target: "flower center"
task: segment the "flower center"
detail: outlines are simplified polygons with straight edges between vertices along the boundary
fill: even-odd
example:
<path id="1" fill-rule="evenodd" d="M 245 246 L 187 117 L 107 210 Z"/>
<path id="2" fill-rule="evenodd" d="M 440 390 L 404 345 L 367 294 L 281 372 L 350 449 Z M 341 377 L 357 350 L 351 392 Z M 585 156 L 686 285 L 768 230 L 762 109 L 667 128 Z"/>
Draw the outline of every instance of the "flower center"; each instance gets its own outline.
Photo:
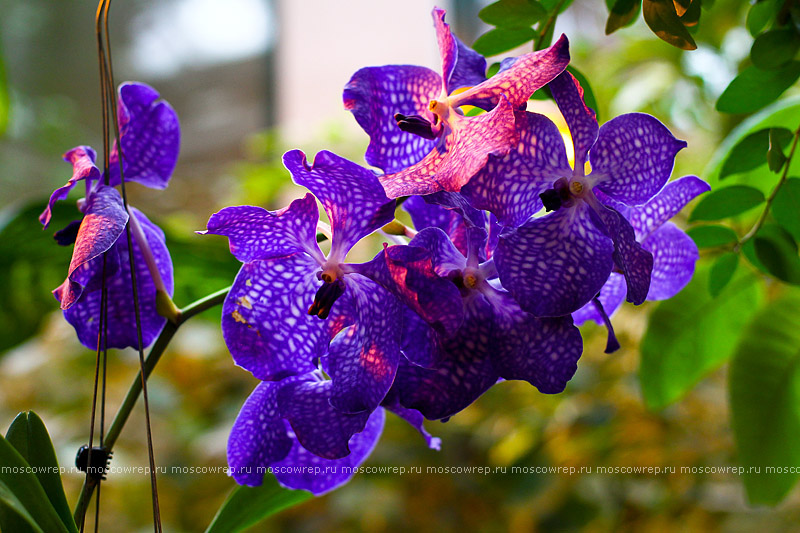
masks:
<path id="1" fill-rule="evenodd" d="M 308 315 L 315 315 L 322 319 L 326 319 L 329 315 L 335 302 L 345 291 L 345 285 L 342 279 L 332 279 L 328 277 L 332 281 L 327 281 L 321 276 L 325 276 L 325 272 L 319 276 L 324 282 L 316 292 L 314 301 L 308 310 Z"/>

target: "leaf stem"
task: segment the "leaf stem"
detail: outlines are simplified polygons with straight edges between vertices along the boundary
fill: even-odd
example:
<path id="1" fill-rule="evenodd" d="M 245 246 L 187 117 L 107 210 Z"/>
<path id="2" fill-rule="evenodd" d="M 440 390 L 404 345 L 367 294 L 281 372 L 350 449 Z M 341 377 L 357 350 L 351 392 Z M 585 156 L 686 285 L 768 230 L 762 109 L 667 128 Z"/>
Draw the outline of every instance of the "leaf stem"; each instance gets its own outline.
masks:
<path id="1" fill-rule="evenodd" d="M 543 44 L 547 35 L 550 31 L 556 20 L 562 7 L 566 0 L 559 0 L 559 1 L 551 12 L 547 20 L 543 26 L 535 42 L 535 47 L 534 51 L 540 50 L 544 48 Z"/>
<path id="2" fill-rule="evenodd" d="M 752 239 L 756 235 L 763 225 L 770 211 L 771 206 L 780 189 L 785 182 L 787 178 L 793 157 L 795 153 L 800 137 L 800 126 L 794 131 L 791 148 L 784 164 L 783 171 L 779 180 L 767 199 L 766 204 L 760 216 L 752 228 L 741 238 L 737 242 L 734 247 L 734 252 L 738 252 L 745 243 Z"/>
<path id="3" fill-rule="evenodd" d="M 144 367 L 145 379 L 149 377 L 158 362 L 178 329 L 183 323 L 200 313 L 221 304 L 231 288 L 227 287 L 200 299 L 183 308 L 175 322 L 168 321 L 150 351 L 145 361 Z M 105 447 L 109 450 L 113 448 L 142 391 L 142 378 L 140 370 L 128 390 L 125 398 L 108 430 L 103 442 Z M 97 484 L 91 477 L 87 476 L 75 507 L 74 516 L 76 523 L 80 523 L 86 511 L 93 491 Z"/>

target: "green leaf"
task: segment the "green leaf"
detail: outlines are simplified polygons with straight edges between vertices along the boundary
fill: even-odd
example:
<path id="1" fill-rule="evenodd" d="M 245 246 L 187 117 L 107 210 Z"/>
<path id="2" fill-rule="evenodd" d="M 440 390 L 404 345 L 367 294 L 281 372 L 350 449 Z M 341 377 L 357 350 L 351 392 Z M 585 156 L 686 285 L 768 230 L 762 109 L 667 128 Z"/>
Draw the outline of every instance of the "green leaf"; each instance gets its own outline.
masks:
<path id="1" fill-rule="evenodd" d="M 503 53 L 534 39 L 536 32 L 530 28 L 509 29 L 501 28 L 495 28 L 480 36 L 474 43 L 472 48 L 479 53 L 486 56 L 491 56 Z"/>
<path id="2" fill-rule="evenodd" d="M 732 279 L 738 265 L 738 261 L 739 257 L 737 253 L 731 252 L 726 252 L 718 257 L 711 267 L 709 279 L 709 292 L 712 297 L 716 298 Z"/>
<path id="3" fill-rule="evenodd" d="M 734 231 L 727 227 L 719 225 L 704 225 L 693 227 L 686 232 L 694 241 L 699 248 L 708 248 L 722 246 L 734 243 L 739 239 Z"/>
<path id="4" fill-rule="evenodd" d="M 734 185 L 715 190 L 705 195 L 696 206 L 690 216 L 689 221 L 714 221 L 740 214 L 759 205 L 765 201 L 763 193 L 757 189 L 743 185 Z"/>
<path id="5" fill-rule="evenodd" d="M 790 139 L 792 134 L 783 128 L 771 128 L 769 131 L 769 147 L 767 153 L 767 160 L 769 168 L 772 172 L 779 173 L 787 159 L 783 152 L 781 145 L 782 137 L 785 138 L 785 133 L 789 133 Z"/>
<path id="6" fill-rule="evenodd" d="M 6 493 L 10 491 L 27 512 L 33 517 L 40 528 L 47 532 L 65 532 L 69 531 L 50 502 L 42 486 L 35 475 L 31 472 L 31 467 L 13 446 L 4 438 L 0 436 L 0 466 L 5 467 L 0 469 L 0 485 L 5 485 Z M 2 524 L 0 524 L 0 529 L 6 529 Z"/>
<path id="7" fill-rule="evenodd" d="M 797 244 L 789 233 L 778 225 L 768 224 L 759 230 L 758 234 L 754 238 L 754 250 L 760 265 L 755 265 L 761 270 L 781 280 L 791 284 L 800 284 L 800 258 L 798 252 Z"/>
<path id="8" fill-rule="evenodd" d="M 674 297 L 659 304 L 649 318 L 648 326 L 641 344 L 641 358 L 639 377 L 645 404 L 651 409 L 660 409 L 678 400 L 707 374 L 722 364 L 732 355 L 743 329 L 757 309 L 762 298 L 762 287 L 757 278 L 741 269 L 716 298 L 712 298 L 707 289 L 709 285 L 709 268 L 705 265 L 700 264 L 690 284 Z"/>
<path id="9" fill-rule="evenodd" d="M 598 121 L 599 121 L 599 116 L 597 112 L 597 102 L 594 93 L 587 77 L 576 68 L 571 65 L 566 68 L 577 80 L 580 84 L 584 92 L 584 100 L 585 104 L 594 110 Z"/>
<path id="10" fill-rule="evenodd" d="M 746 329 L 730 365 L 729 380 L 729 397 L 732 427 L 740 463 L 744 467 L 743 480 L 749 501 L 753 504 L 773 505 L 781 501 L 795 484 L 800 474 L 796 471 L 789 471 L 786 467 L 800 464 L 800 294 L 795 290 L 776 300 L 763 309 Z"/>
<path id="11" fill-rule="evenodd" d="M 41 533 L 42 530 L 24 506 L 9 488 L 4 483 L 0 482 L 0 530 L 18 533 L 25 533 L 32 532 Z"/>
<path id="12" fill-rule="evenodd" d="M 558 0 L 541 0 L 541 4 L 546 10 L 549 13 L 553 12 L 557 5 L 560 5 L 559 9 L 558 14 L 563 13 L 573 2 L 573 0 L 564 0 L 566 1 Z"/>
<path id="13" fill-rule="evenodd" d="M 774 219 L 797 240 L 800 241 L 800 179 L 793 177 L 786 180 L 776 194 L 771 207 L 771 212 Z"/>
<path id="14" fill-rule="evenodd" d="M 77 533 L 78 529 L 73 519 L 63 488 L 58 462 L 52 442 L 45 426 L 41 419 L 35 412 L 21 412 L 12 423 L 6 435 L 8 441 L 32 467 L 36 469 L 36 476 L 48 497 L 52 505 L 69 531 Z"/>
<path id="15" fill-rule="evenodd" d="M 800 77 L 800 62 L 792 61 L 780 69 L 767 71 L 761 70 L 753 66 L 746 67 L 728 86 L 717 101 L 716 108 L 719 112 L 730 113 L 750 113 L 758 110 L 774 101 Z"/>
<path id="16" fill-rule="evenodd" d="M 205 533 L 231 533 L 241 531 L 280 511 L 298 504 L 311 498 L 312 494 L 306 491 L 286 489 L 280 486 L 272 474 L 266 474 L 261 487 L 254 487 L 240 486 L 234 489 L 220 508 Z"/>
<path id="17" fill-rule="evenodd" d="M 693 50 L 697 48 L 693 38 L 686 29 L 679 17 L 676 11 L 675 6 L 672 0 L 643 0 L 643 5 L 642 9 L 644 18 L 647 24 L 656 36 L 675 47 L 687 50 Z"/>
<path id="18" fill-rule="evenodd" d="M 605 0 L 609 10 L 609 14 L 605 28 L 605 34 L 609 35 L 621 28 L 632 24 L 638 16 L 641 9 L 641 0 Z"/>
<path id="19" fill-rule="evenodd" d="M 751 48 L 750 58 L 754 66 L 759 69 L 766 71 L 779 69 L 794 59 L 798 51 L 800 51 L 800 37 L 793 29 L 776 29 L 760 34 L 755 40 Z"/>
<path id="20" fill-rule="evenodd" d="M 537 23 L 540 19 L 547 15 L 545 8 L 538 2 L 531 0 L 500 0 L 482 9 L 479 13 L 479 18 L 489 24 L 499 27 L 512 29 L 530 27 Z"/>
<path id="21" fill-rule="evenodd" d="M 758 2 L 753 5 L 748 12 L 746 22 L 747 29 L 753 37 L 758 35 L 774 16 L 780 4 L 784 0 L 766 0 L 768 1 Z"/>
<path id="22" fill-rule="evenodd" d="M 783 150 L 788 146 L 793 136 L 791 131 L 785 128 L 764 128 L 748 135 L 734 146 L 730 151 L 722 166 L 719 177 L 720 181 L 728 176 L 745 172 L 757 168 L 766 162 L 765 154 L 769 152 L 771 139 L 777 141 L 777 145 Z"/>

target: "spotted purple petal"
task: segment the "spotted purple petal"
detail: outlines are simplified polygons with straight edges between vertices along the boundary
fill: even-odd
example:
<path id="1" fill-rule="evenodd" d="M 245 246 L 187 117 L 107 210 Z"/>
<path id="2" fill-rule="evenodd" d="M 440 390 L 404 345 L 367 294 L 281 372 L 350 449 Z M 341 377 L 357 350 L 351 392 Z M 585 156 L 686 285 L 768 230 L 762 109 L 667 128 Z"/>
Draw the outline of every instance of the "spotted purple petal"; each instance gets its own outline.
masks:
<path id="1" fill-rule="evenodd" d="M 566 67 L 569 61 L 569 44 L 566 36 L 562 35 L 550 48 L 520 56 L 508 68 L 482 83 L 451 98 L 453 106 L 483 104 L 489 101 L 493 105 L 500 103 L 503 96 L 507 99 L 511 106 L 515 109 L 521 108 L 535 91 L 548 83 L 561 73 Z"/>
<path id="2" fill-rule="evenodd" d="M 613 242 L 597 227 L 590 208 L 585 202 L 579 202 L 573 207 L 560 209 L 543 217 L 531 219 L 519 227 L 501 235 L 494 257 L 501 282 L 523 309 L 537 316 L 562 316 L 574 312 L 592 299 L 602 287 L 613 267 Z"/>
<path id="3" fill-rule="evenodd" d="M 241 262 L 246 262 L 268 259 L 298 253 L 307 253 L 320 264 L 324 263 L 324 258 L 317 244 L 316 237 L 316 230 L 319 214 L 316 202 L 312 194 L 306 194 L 305 198 L 294 200 L 288 207 L 272 212 L 256 206 L 238 206 L 225 208 L 210 217 L 206 230 L 197 233 L 228 236 L 231 253 Z"/>
<path id="4" fill-rule="evenodd" d="M 552 394 L 562 392 L 577 369 L 577 361 L 581 356 L 583 345 L 581 335 L 570 316 L 551 318 L 538 318 L 521 310 L 509 296 L 503 295 L 505 301 L 498 311 L 499 326 L 496 336 L 496 349 L 492 355 L 492 362 L 496 371 L 503 379 L 516 379 L 528 381 L 543 393 Z"/>
<path id="5" fill-rule="evenodd" d="M 385 412 L 382 408 L 372 413 L 367 421 L 363 431 L 352 436 L 349 442 L 350 454 L 339 459 L 332 460 L 323 458 L 313 454 L 304 448 L 296 440 L 287 458 L 272 464 L 276 478 L 284 486 L 291 489 L 300 489 L 307 490 L 318 496 L 335 489 L 346 483 L 352 477 L 358 466 L 362 464 L 373 450 L 382 432 L 385 419 Z"/>
<path id="6" fill-rule="evenodd" d="M 464 223 L 471 227 L 486 228 L 486 215 L 471 205 L 464 196 L 456 192 L 440 191 L 422 197 L 425 202 L 442 206 L 446 209 L 452 210 L 458 213 L 462 218 Z"/>
<path id="7" fill-rule="evenodd" d="M 456 248 L 452 242 L 444 232 L 437 228 L 426 228 L 418 233 L 409 243 L 409 247 L 417 247 L 422 248 L 430 254 L 431 264 L 434 270 L 439 276 L 444 277 L 453 270 L 460 270 L 466 267 L 466 260 L 464 255 Z"/>
<path id="8" fill-rule="evenodd" d="M 65 199 L 71 190 L 79 181 L 86 180 L 94 180 L 99 181 L 100 177 L 100 172 L 95 164 L 96 158 L 96 153 L 90 146 L 79 146 L 65 153 L 63 157 L 64 161 L 71 163 L 73 167 L 73 174 L 66 184 L 54 190 L 49 200 L 48 205 L 38 218 L 45 228 L 48 226 L 51 219 L 53 206 L 57 201 Z"/>
<path id="9" fill-rule="evenodd" d="M 388 66 L 362 68 L 354 74 L 344 89 L 343 95 L 344 107 L 352 113 L 358 123 L 370 137 L 370 143 L 365 155 L 367 163 L 388 173 L 397 172 L 420 161 L 435 145 L 436 141 L 403 131 L 399 128 L 394 117 L 397 113 L 409 116 L 418 115 L 433 121 L 433 115 L 428 109 L 429 102 L 439 96 L 442 90 L 442 79 L 437 73 L 424 67 L 407 65 L 392 65 Z"/>
<path id="10" fill-rule="evenodd" d="M 486 59 L 480 54 L 465 45 L 457 37 L 453 36 L 457 46 L 458 52 L 457 60 L 454 68 L 446 84 L 448 93 L 451 93 L 459 88 L 470 87 L 478 85 L 486 80 L 485 72 L 487 68 Z"/>
<path id="11" fill-rule="evenodd" d="M 180 129 L 177 114 L 167 102 L 158 99 L 160 94 L 147 84 L 128 82 L 119 86 L 119 118 L 125 182 L 134 181 L 155 189 L 163 189 L 167 186 L 177 162 L 180 145 Z M 120 184 L 119 161 L 119 151 L 115 141 L 109 160 L 109 173 L 111 184 L 116 185 Z"/>
<path id="12" fill-rule="evenodd" d="M 627 300 L 637 305 L 644 303 L 649 290 L 651 274 L 653 269 L 653 255 L 639 244 L 636 240 L 634 230 L 626 218 L 612 208 L 602 206 L 598 205 L 597 213 L 602 220 L 614 245 L 613 259 L 616 266 L 624 274 L 627 285 Z"/>
<path id="13" fill-rule="evenodd" d="M 428 227 L 437 227 L 443 230 L 448 236 L 460 253 L 466 256 L 468 252 L 468 239 L 467 230 L 470 225 L 485 225 L 484 214 L 469 206 L 464 199 L 463 208 L 454 208 L 454 205 L 444 206 L 448 202 L 443 202 L 445 195 L 461 196 L 457 193 L 440 192 L 425 196 L 411 196 L 403 204 L 404 209 L 411 215 L 414 226 L 418 231 Z M 470 216 L 466 219 L 462 214 L 467 208 Z"/>
<path id="14" fill-rule="evenodd" d="M 347 456 L 351 451 L 347 445 L 353 435 L 362 431 L 371 413 L 366 411 L 354 414 L 347 414 L 333 407 L 330 402 L 333 385 L 332 381 L 308 381 L 304 382 L 291 382 L 284 385 L 278 393 L 278 400 L 281 416 L 288 420 L 300 444 L 309 452 L 326 459 L 336 459 Z"/>
<path id="15" fill-rule="evenodd" d="M 687 146 L 687 142 L 676 139 L 662 123 L 652 116 L 641 113 L 631 113 L 619 116 L 606 123 L 600 128 L 597 140 L 590 153 L 592 175 L 602 177 L 596 188 L 617 200 L 632 206 L 643 204 L 652 198 L 664 185 L 671 174 L 677 152 Z"/>
<path id="16" fill-rule="evenodd" d="M 455 69 L 456 63 L 458 56 L 458 48 L 455 39 L 450 30 L 450 25 L 444 22 L 446 11 L 439 8 L 434 8 L 432 13 L 442 65 L 441 69 L 442 79 L 445 80 L 445 91 L 448 95 L 454 88 L 447 87 L 447 83 Z"/>
<path id="17" fill-rule="evenodd" d="M 686 204 L 697 196 L 710 190 L 710 185 L 695 176 L 685 176 L 667 184 L 658 194 L 644 205 L 632 208 L 628 217 L 636 233 L 637 237 L 641 239 L 659 227 L 679 212 Z"/>
<path id="18" fill-rule="evenodd" d="M 642 243 L 642 247 L 653 254 L 654 260 L 651 283 L 647 296 L 647 300 L 664 300 L 672 297 L 682 290 L 691 279 L 699 255 L 697 247 L 693 240 L 680 229 L 671 222 L 666 222 L 647 237 Z"/>
<path id="19" fill-rule="evenodd" d="M 441 360 L 441 350 L 439 346 L 439 336 L 434 329 L 414 312 L 407 308 L 404 312 L 403 331 L 401 338 L 401 350 L 407 361 L 417 366 L 428 368 L 434 368 Z M 462 316 L 464 306 L 460 306 Z"/>
<path id="20" fill-rule="evenodd" d="M 583 94 L 583 89 L 571 73 L 564 71 L 549 84 L 552 95 L 567 123 L 573 142 L 575 162 L 574 167 L 582 172 L 589 150 L 594 144 L 598 136 L 598 125 L 595 112 L 584 103 Z"/>
<path id="21" fill-rule="evenodd" d="M 296 183 L 309 189 L 321 203 L 329 218 L 333 237 L 329 257 L 343 261 L 346 254 L 356 242 L 394 219 L 395 202 L 388 198 L 375 175 L 370 171 L 329 151 L 320 151 L 315 157 L 312 166 L 308 165 L 305 154 L 299 150 L 293 150 L 284 154 L 283 161 Z"/>
<path id="22" fill-rule="evenodd" d="M 514 124 L 514 115 L 511 105 L 502 97 L 500 102 L 491 112 L 472 117 L 464 117 L 453 113 L 445 129 L 444 136 L 433 150 L 419 162 L 401 171 L 379 177 L 380 181 L 390 198 L 419 194 L 424 195 L 443 190 L 457 192 L 485 165 L 489 155 L 504 155 L 517 144 L 518 138 Z"/>
<path id="23" fill-rule="evenodd" d="M 78 231 L 66 281 L 54 293 L 64 310 L 69 309 L 81 296 L 85 289 L 98 288 L 102 277 L 102 254 L 112 248 L 123 233 L 129 217 L 123 205 L 123 201 L 116 189 L 101 185 L 95 192 L 88 197 L 84 208 L 85 214 Z M 106 261 L 106 277 L 110 276 L 118 271 L 119 263 L 118 253 L 110 253 Z M 93 345 L 96 346 L 96 338 Z"/>
<path id="24" fill-rule="evenodd" d="M 138 347 L 135 313 L 128 256 L 128 242 L 124 232 L 109 251 L 118 255 L 119 267 L 116 273 L 107 277 L 108 310 L 107 347 L 112 348 Z M 133 246 L 142 334 L 143 347 L 152 344 L 166 323 L 166 319 L 158 314 L 156 307 L 156 288 L 138 244 L 134 239 Z M 97 346 L 102 290 L 86 292 L 68 309 L 64 311 L 64 317 L 76 330 L 80 342 L 88 348 L 96 350 Z M 166 246 L 163 232 L 137 209 L 131 208 L 132 213 L 137 218 L 154 258 L 167 292 L 171 297 L 173 290 L 173 273 L 171 259 Z M 102 256 L 90 262 L 102 273 Z M 54 291 L 57 300 L 60 295 Z"/>
<path id="25" fill-rule="evenodd" d="M 294 442 L 288 435 L 286 422 L 281 418 L 277 400 L 277 393 L 284 383 L 262 382 L 257 386 L 244 403 L 235 421 L 228 439 L 227 450 L 227 458 L 231 476 L 241 485 L 260 486 L 268 467 L 273 463 L 286 458 Z"/>
<path id="26" fill-rule="evenodd" d="M 399 401 L 404 407 L 418 410 L 428 419 L 440 419 L 449 417 L 466 408 L 497 381 L 498 376 L 492 364 L 491 355 L 495 349 L 493 341 L 494 325 L 492 306 L 481 296 L 474 292 L 466 303 L 465 321 L 460 330 L 450 338 L 442 340 L 442 355 L 440 363 L 433 368 L 423 368 L 401 360 L 394 386 Z"/>
<path id="27" fill-rule="evenodd" d="M 569 165 L 562 137 L 556 125 L 545 116 L 527 112 L 516 112 L 516 126 L 521 138 L 516 149 L 501 157 L 490 156 L 485 167 L 476 174 L 469 183 L 462 188 L 461 193 L 476 208 L 489 211 L 495 215 L 503 226 L 518 226 L 542 208 L 542 204 L 538 194 L 551 187 L 558 178 L 570 176 L 572 171 Z"/>
<path id="28" fill-rule="evenodd" d="M 380 404 L 392 384 L 400 357 L 400 336 L 402 325 L 401 305 L 390 293 L 373 282 L 357 274 L 346 276 L 346 290 L 353 297 L 357 315 L 356 323 L 341 331 L 330 344 L 327 367 L 333 383 L 330 401 L 335 408 L 348 413 L 371 412 Z"/>
<path id="29" fill-rule="evenodd" d="M 624 276 L 618 273 L 612 272 L 608 279 L 601 289 L 599 299 L 605 311 L 609 317 L 620 307 L 625 300 L 627 290 L 627 286 Z M 576 326 L 580 326 L 591 319 L 599 325 L 603 325 L 604 320 L 601 314 L 596 307 L 592 300 L 572 314 L 573 319 Z"/>
<path id="30" fill-rule="evenodd" d="M 292 255 L 247 263 L 243 264 L 223 305 L 222 314 L 222 331 L 227 346 L 236 364 L 251 372 L 256 377 L 263 380 L 278 380 L 288 376 L 310 372 L 316 368 L 313 360 L 324 354 L 329 337 L 326 333 L 326 322 L 306 313 L 320 284 L 315 275 L 319 268 L 316 262 L 307 255 L 298 253 Z"/>

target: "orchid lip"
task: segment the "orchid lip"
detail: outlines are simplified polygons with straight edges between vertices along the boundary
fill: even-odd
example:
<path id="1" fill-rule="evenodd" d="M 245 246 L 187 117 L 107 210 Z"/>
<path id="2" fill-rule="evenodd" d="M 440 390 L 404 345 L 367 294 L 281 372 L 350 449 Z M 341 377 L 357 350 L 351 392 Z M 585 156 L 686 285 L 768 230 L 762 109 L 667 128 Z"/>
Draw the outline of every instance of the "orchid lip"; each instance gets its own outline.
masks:
<path id="1" fill-rule="evenodd" d="M 315 315 L 322 319 L 326 319 L 329 315 L 335 302 L 345 291 L 345 284 L 340 277 L 329 282 L 325 281 L 316 292 L 314 301 L 308 310 L 308 315 Z"/>

